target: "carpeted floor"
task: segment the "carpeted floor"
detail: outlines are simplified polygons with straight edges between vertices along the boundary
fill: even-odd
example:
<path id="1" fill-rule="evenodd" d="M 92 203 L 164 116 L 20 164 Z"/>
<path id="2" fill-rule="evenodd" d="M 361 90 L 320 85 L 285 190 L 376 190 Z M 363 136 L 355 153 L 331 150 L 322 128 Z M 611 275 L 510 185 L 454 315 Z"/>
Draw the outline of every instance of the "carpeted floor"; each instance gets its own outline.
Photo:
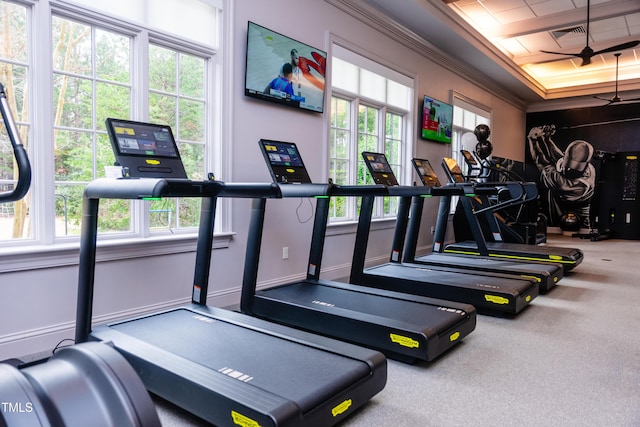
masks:
<path id="1" fill-rule="evenodd" d="M 341 425 L 355 427 L 387 426 L 391 427 L 412 426 L 640 426 L 640 339 L 635 334 L 640 326 L 640 276 L 635 270 L 640 264 L 640 242 L 617 240 L 595 242 L 551 235 L 548 244 L 581 248 L 585 254 L 585 261 L 547 294 L 539 296 L 528 308 L 515 318 L 478 317 L 476 330 L 457 347 L 434 362 L 410 365 L 389 361 L 387 386 L 364 407 Z M 164 426 L 192 426 L 205 424 L 158 400 L 159 413 Z"/>

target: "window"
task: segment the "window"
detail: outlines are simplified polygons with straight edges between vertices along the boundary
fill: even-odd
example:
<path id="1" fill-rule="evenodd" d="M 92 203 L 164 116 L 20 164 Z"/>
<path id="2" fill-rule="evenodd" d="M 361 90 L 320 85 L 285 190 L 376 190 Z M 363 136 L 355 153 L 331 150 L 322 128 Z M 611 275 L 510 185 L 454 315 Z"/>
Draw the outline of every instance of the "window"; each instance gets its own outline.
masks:
<path id="1" fill-rule="evenodd" d="M 29 136 L 31 132 L 31 117 L 28 93 L 29 81 L 32 69 L 29 52 L 31 28 L 31 17 L 28 8 L 18 4 L 0 1 L 0 34 L 4 35 L 0 44 L 0 80 L 5 88 L 12 115 L 17 125 L 21 140 L 28 150 L 30 143 Z M 31 238 L 32 232 L 29 226 L 30 220 L 30 203 L 32 192 L 30 191 L 24 199 L 11 203 L 0 204 L 0 241 L 9 239 L 19 241 Z M 11 191 L 14 187 L 18 172 L 14 170 L 12 148 L 3 122 L 0 128 L 0 192 Z M 7 39 L 12 41 L 6 44 Z"/>
<path id="2" fill-rule="evenodd" d="M 213 80 L 217 64 L 216 47 L 222 0 L 168 0 L 164 6 L 172 8 L 172 22 L 206 21 L 206 30 L 197 34 L 183 26 L 164 25 L 167 16 L 155 14 L 146 0 L 104 2 L 43 0 L 33 3 L 0 0 L 0 32 L 6 35 L 0 42 L 0 78 L 5 86 L 12 111 L 34 167 L 31 191 L 24 200 L 0 206 L 0 240 L 3 245 L 53 244 L 77 238 L 80 231 L 82 193 L 87 183 L 105 175 L 104 166 L 113 164 L 114 158 L 105 127 L 105 118 L 112 117 L 168 124 L 173 128 L 187 172 L 192 179 L 203 179 L 212 166 L 207 160 L 216 148 L 212 121 L 204 118 L 215 117 L 215 94 L 209 88 L 218 87 Z M 99 228 L 101 234 L 122 237 L 144 237 L 154 234 L 182 232 L 192 233 L 199 220 L 199 198 L 150 201 L 101 200 Z M 14 174 L 9 143 L 4 130 L 0 134 L 0 190 L 14 186 Z M 115 10 L 128 10 L 124 20 L 110 15 Z M 85 3 L 90 8 L 107 8 L 99 13 L 72 3 Z M 38 116 L 38 128 L 32 126 L 34 116 Z M 32 27 L 51 30 L 33 32 Z"/>
<path id="3" fill-rule="evenodd" d="M 451 149 L 452 149 L 451 157 L 457 161 L 464 174 L 468 173 L 467 166 L 461 152 L 462 148 L 473 152 L 475 149 L 475 134 L 470 140 L 474 143 L 467 146 L 463 143 L 464 135 L 475 130 L 476 126 L 483 124 L 490 126 L 490 111 L 488 107 L 483 107 L 469 101 L 465 100 L 454 94 L 453 105 L 453 120 Z M 454 214 L 457 204 L 458 198 L 453 196 L 449 211 Z"/>
<path id="4" fill-rule="evenodd" d="M 404 179 L 406 172 L 406 157 L 411 150 L 408 139 L 413 101 L 413 80 L 384 66 L 334 44 L 332 63 L 332 92 L 330 114 L 329 155 L 329 177 L 337 184 L 371 184 L 372 180 L 362 159 L 361 152 L 366 151 L 381 152 L 385 153 L 400 182 Z M 357 213 L 357 198 L 336 197 L 332 198 L 330 220 L 334 222 L 355 220 Z M 375 203 L 374 214 L 375 218 L 395 217 L 397 205 L 397 198 L 386 198 Z"/>
<path id="5" fill-rule="evenodd" d="M 452 141 L 451 147 L 452 151 L 451 157 L 455 159 L 466 174 L 466 164 L 460 150 L 464 149 L 471 151 L 475 151 L 475 143 L 471 146 L 463 146 L 463 135 L 470 132 L 473 133 L 476 127 L 481 124 L 485 124 L 489 126 L 491 122 L 490 118 L 491 114 L 488 107 L 481 106 L 468 100 L 464 100 L 459 96 L 454 94 Z"/>

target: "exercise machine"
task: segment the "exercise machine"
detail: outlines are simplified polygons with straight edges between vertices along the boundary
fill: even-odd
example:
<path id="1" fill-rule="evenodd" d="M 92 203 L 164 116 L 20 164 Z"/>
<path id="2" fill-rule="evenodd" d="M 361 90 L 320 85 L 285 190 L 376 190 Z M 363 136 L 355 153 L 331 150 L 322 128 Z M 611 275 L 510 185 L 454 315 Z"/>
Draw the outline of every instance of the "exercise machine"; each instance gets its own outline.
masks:
<path id="1" fill-rule="evenodd" d="M 381 185 L 361 186 L 343 186 L 311 183 L 295 143 L 267 140 L 260 140 L 260 146 L 273 178 L 285 198 L 315 198 L 316 204 L 309 258 L 305 279 L 279 285 L 263 290 L 256 290 L 267 199 L 257 199 L 253 201 L 240 311 L 265 319 L 376 349 L 397 360 L 410 363 L 422 360 L 430 361 L 456 345 L 476 327 L 476 311 L 472 305 L 368 288 L 356 285 L 320 279 L 322 258 L 331 197 L 339 196 L 358 197 L 369 194 L 386 194 L 386 187 Z"/>
<path id="2" fill-rule="evenodd" d="M 517 277 L 534 280 L 538 283 L 541 293 L 545 293 L 555 286 L 563 276 L 563 270 L 561 266 L 548 263 L 527 262 L 476 256 L 468 256 L 436 252 L 435 248 L 440 247 L 445 238 L 446 226 L 442 225 L 448 221 L 451 200 L 456 191 L 452 187 L 467 185 L 472 188 L 474 184 L 449 184 L 442 186 L 437 175 L 427 159 L 413 159 L 412 163 L 423 185 L 431 187 L 439 193 L 439 207 L 434 231 L 432 253 L 420 256 L 416 255 L 422 215 L 425 201 L 424 197 L 415 196 L 412 200 L 406 233 L 406 240 L 403 247 L 402 233 L 395 239 L 392 253 L 397 253 L 396 258 L 401 259 L 404 263 L 424 265 L 433 268 L 444 268 L 456 271 L 464 270 L 468 273 L 501 277 Z M 406 217 L 398 220 L 400 225 L 407 221 Z"/>
<path id="3" fill-rule="evenodd" d="M 111 341 L 116 349 L 129 361 L 149 391 L 217 426 L 253 425 L 268 426 L 327 426 L 339 423 L 385 387 L 387 370 L 386 358 L 379 352 L 279 325 L 229 310 L 207 306 L 215 216 L 218 199 L 222 197 L 258 199 L 282 196 L 275 184 L 228 183 L 212 180 L 199 181 L 184 179 L 152 178 L 102 178 L 88 184 L 83 195 L 83 219 L 81 233 L 76 341 Z M 167 197 L 202 197 L 193 283 L 191 287 L 191 303 L 180 307 L 94 327 L 91 323 L 92 314 L 99 201 L 103 199 L 155 199 Z"/>
<path id="4" fill-rule="evenodd" d="M 484 314 L 515 315 L 524 309 L 539 294 L 539 286 L 535 281 L 523 278 L 492 277 L 469 274 L 463 272 L 402 263 L 398 249 L 402 247 L 406 230 L 409 206 L 413 197 L 422 197 L 439 195 L 451 191 L 463 197 L 474 189 L 468 186 L 459 186 L 446 189 L 424 186 L 405 186 L 394 185 L 386 187 L 390 196 L 400 197 L 396 226 L 390 261 L 381 265 L 365 268 L 365 257 L 373 211 L 374 196 L 364 197 L 362 201 L 350 276 L 351 283 L 413 294 L 463 302 L 473 305 L 479 312 Z M 384 154 L 365 152 L 363 157 L 374 179 L 383 169 L 387 175 L 393 173 Z"/>
<path id="5" fill-rule="evenodd" d="M 505 206 L 500 204 L 495 205 L 485 204 L 477 205 L 473 198 L 460 198 L 475 240 L 458 242 L 437 248 L 438 252 L 479 256 L 487 256 L 504 259 L 537 262 L 544 262 L 562 265 L 565 273 L 573 269 L 582 262 L 584 255 L 581 249 L 513 243 L 505 243 L 493 213 L 497 209 Z M 442 166 L 451 182 L 464 182 L 461 170 L 453 158 L 443 158 Z M 481 215 L 490 228 L 490 233 L 484 234 L 479 220 Z M 531 185 L 523 185 L 523 194 L 531 193 L 531 189 L 535 188 L 535 184 Z M 446 222 L 442 221 L 442 227 L 446 227 Z"/>

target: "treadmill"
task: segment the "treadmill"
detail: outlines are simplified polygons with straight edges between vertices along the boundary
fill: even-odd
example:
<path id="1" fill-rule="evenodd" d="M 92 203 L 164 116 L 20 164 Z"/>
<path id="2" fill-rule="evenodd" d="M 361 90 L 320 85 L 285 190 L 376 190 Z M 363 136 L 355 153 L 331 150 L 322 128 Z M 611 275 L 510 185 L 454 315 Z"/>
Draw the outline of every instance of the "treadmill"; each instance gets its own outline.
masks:
<path id="1" fill-rule="evenodd" d="M 554 264 L 531 262 L 512 261 L 494 258 L 475 256 L 464 256 L 435 252 L 420 256 L 416 256 L 420 226 L 424 205 L 425 197 L 414 196 L 412 200 L 406 234 L 406 241 L 403 247 L 401 238 L 394 239 L 394 251 L 402 254 L 402 262 L 410 264 L 419 264 L 438 269 L 447 269 L 453 271 L 464 271 L 470 274 L 475 274 L 502 277 L 518 277 L 535 280 L 539 284 L 540 292 L 545 293 L 554 287 L 563 276 L 563 270 L 561 266 Z M 449 184 L 443 187 L 429 160 L 413 158 L 412 163 L 423 185 L 433 188 L 440 188 L 440 201 L 434 236 L 434 248 L 440 246 L 445 239 L 446 225 L 448 220 L 451 197 L 455 192 L 454 188 L 446 194 L 446 188 L 456 184 Z"/>
<path id="2" fill-rule="evenodd" d="M 449 244 L 438 251 L 446 253 L 489 257 L 516 261 L 553 263 L 562 265 L 565 273 L 575 268 L 583 261 L 584 255 L 580 249 L 571 248 L 512 243 L 503 243 L 498 224 L 492 213 L 502 206 L 475 206 L 470 197 L 461 199 L 475 241 L 465 241 Z M 455 160 L 451 158 L 443 158 L 442 166 L 451 182 L 464 182 L 464 177 L 460 168 Z M 478 215 L 482 215 L 484 219 L 491 229 L 488 241 L 480 226 Z"/>
<path id="3" fill-rule="evenodd" d="M 386 187 L 380 185 L 366 186 L 339 186 L 331 184 L 312 184 L 295 143 L 262 139 L 259 144 L 272 176 L 284 198 L 316 198 L 316 204 L 309 259 L 304 279 L 261 290 L 256 289 L 267 198 L 253 199 L 251 223 L 248 239 L 240 311 L 260 318 L 365 346 L 381 351 L 391 358 L 408 363 L 433 360 L 456 345 L 476 327 L 476 310 L 472 305 L 370 288 L 320 279 L 322 256 L 329 213 L 330 197 L 335 196 L 357 197 L 366 194 L 386 194 Z"/>
<path id="4" fill-rule="evenodd" d="M 396 227 L 390 262 L 369 268 L 365 268 L 365 256 L 372 216 L 375 195 L 364 197 L 362 202 L 350 277 L 351 283 L 419 295 L 458 301 L 472 304 L 479 313 L 495 315 L 515 315 L 522 311 L 539 293 L 539 286 L 535 281 L 522 278 L 493 277 L 471 274 L 459 271 L 448 271 L 444 269 L 400 262 L 400 255 L 396 248 L 401 247 L 405 232 L 410 202 L 413 197 L 425 197 L 436 195 L 445 190 L 424 186 L 406 186 L 392 185 L 387 187 L 388 195 L 400 197 Z M 364 152 L 362 155 L 375 182 L 398 182 L 394 179 L 384 178 L 393 174 L 385 155 L 381 153 Z M 474 189 L 454 185 L 451 190 L 462 196 Z"/>
<path id="5" fill-rule="evenodd" d="M 176 178 L 102 178 L 89 183 L 84 192 L 79 267 L 78 305 L 76 320 L 76 342 L 107 341 L 127 359 L 149 391 L 217 426 L 324 426 L 338 424 L 385 387 L 387 375 L 386 358 L 380 352 L 278 325 L 228 310 L 206 306 L 208 289 L 216 205 L 219 197 L 249 198 L 264 197 L 280 197 L 279 188 L 272 184 L 235 184 L 212 180 L 198 181 Z M 191 304 L 92 328 L 92 315 L 99 199 L 155 199 L 164 197 L 201 197 L 202 201 Z"/>

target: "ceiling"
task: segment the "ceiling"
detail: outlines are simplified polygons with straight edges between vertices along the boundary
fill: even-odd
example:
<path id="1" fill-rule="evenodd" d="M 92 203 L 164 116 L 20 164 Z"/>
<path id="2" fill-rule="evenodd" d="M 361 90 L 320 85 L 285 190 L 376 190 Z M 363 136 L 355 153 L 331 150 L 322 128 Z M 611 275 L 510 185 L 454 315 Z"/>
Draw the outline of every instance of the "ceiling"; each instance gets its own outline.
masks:
<path id="1" fill-rule="evenodd" d="M 593 56 L 589 65 L 581 66 L 582 60 L 576 57 L 543 53 L 542 50 L 566 53 L 580 53 L 587 43 L 587 0 L 362 0 L 342 0 L 350 4 L 364 3 L 382 13 L 397 26 L 435 46 L 456 61 L 476 69 L 527 103 L 572 97 L 587 97 L 595 103 L 594 94 L 610 100 L 615 93 L 616 58 L 613 52 Z M 591 0 L 588 44 L 595 52 L 623 43 L 640 39 L 640 0 Z M 619 91 L 621 97 L 637 98 L 640 90 L 640 44 L 634 48 L 622 50 L 619 59 Z"/>

